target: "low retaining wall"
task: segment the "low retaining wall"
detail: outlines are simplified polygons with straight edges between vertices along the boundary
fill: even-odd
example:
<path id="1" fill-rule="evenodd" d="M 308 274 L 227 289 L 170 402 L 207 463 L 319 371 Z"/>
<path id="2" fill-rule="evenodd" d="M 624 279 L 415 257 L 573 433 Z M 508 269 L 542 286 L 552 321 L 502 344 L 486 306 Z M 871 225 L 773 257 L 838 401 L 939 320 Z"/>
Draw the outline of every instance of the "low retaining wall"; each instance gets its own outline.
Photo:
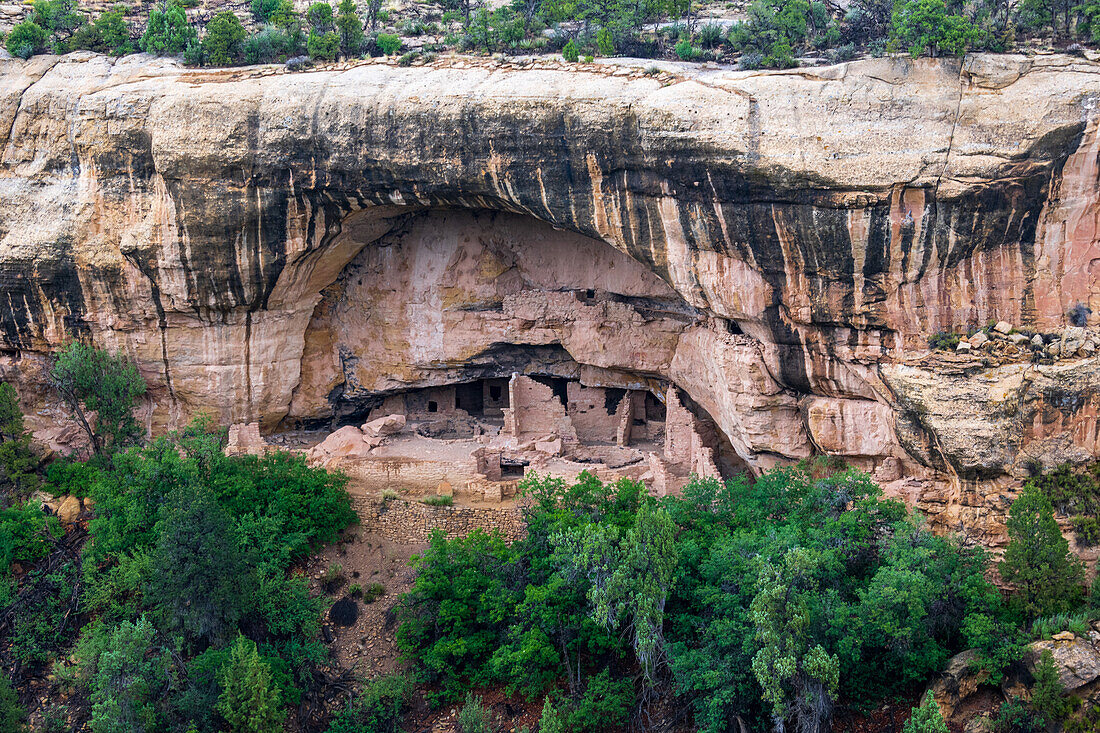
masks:
<path id="1" fill-rule="evenodd" d="M 390 541 L 407 544 L 423 544 L 428 542 L 434 530 L 440 529 L 450 538 L 465 536 L 475 529 L 491 530 L 499 529 L 509 543 L 526 536 L 526 528 L 520 507 L 493 509 L 457 506 L 431 506 L 401 499 L 382 500 L 377 498 L 353 497 L 353 506 L 359 515 L 362 525 L 368 530 L 378 532 Z"/>

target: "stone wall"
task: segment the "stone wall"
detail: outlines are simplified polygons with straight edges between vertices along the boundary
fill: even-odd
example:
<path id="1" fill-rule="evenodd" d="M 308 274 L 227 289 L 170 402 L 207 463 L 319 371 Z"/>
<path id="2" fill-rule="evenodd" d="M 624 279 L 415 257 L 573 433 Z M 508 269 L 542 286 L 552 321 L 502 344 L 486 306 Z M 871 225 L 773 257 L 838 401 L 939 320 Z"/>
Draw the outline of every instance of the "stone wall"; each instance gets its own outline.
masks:
<path id="1" fill-rule="evenodd" d="M 509 382 L 509 399 L 510 407 L 503 410 L 505 418 L 505 431 L 514 437 L 519 438 L 523 436 L 556 435 L 569 442 L 578 442 L 577 433 L 564 406 L 550 387 L 523 375 L 514 374 Z"/>
<path id="2" fill-rule="evenodd" d="M 617 411 L 608 412 L 605 406 L 605 389 L 598 387 L 586 387 L 577 382 L 570 382 L 567 386 L 567 411 L 581 441 L 615 442 L 619 425 L 619 419 Z M 621 401 L 627 400 L 629 393 Z"/>
<path id="3" fill-rule="evenodd" d="M 478 478 L 477 462 L 473 457 L 463 460 L 451 461 L 402 457 L 371 456 L 341 462 L 339 468 L 351 477 L 362 491 L 379 491 L 396 486 L 412 491 L 435 493 L 440 485 L 445 482 L 453 486 L 464 486 L 468 481 Z"/>
<path id="4" fill-rule="evenodd" d="M 422 544 L 428 542 L 433 531 L 440 528 L 450 538 L 465 536 L 475 529 L 491 530 L 499 528 L 508 542 L 512 542 L 525 536 L 526 530 L 521 507 L 493 509 L 457 506 L 449 507 L 435 507 L 420 503 L 396 499 L 388 501 L 374 498 L 353 497 L 353 505 L 359 516 L 363 527 L 369 531 L 379 532 L 388 540 L 405 544 Z"/>

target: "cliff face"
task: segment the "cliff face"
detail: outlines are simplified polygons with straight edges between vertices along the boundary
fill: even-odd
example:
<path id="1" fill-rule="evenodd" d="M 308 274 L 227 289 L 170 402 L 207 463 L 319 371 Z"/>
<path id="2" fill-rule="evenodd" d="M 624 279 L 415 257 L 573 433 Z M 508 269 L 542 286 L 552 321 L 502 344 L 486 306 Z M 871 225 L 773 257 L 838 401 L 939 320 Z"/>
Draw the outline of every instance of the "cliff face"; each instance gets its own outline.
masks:
<path id="1" fill-rule="evenodd" d="M 1005 320 L 1021 329 L 1061 333 L 1073 308 L 1095 326 L 1100 313 L 1099 66 L 1071 57 L 969 56 L 964 61 L 883 59 L 784 73 L 686 72 L 684 77 L 605 67 L 447 59 L 412 69 L 372 62 L 292 75 L 273 68 L 192 72 L 167 61 L 75 55 L 0 61 L 0 326 L 8 374 L 33 391 L 38 358 L 73 333 L 132 354 L 155 389 L 150 425 L 177 424 L 198 410 L 273 427 L 357 411 L 385 392 L 533 368 L 608 386 L 676 384 L 719 426 L 740 458 L 756 468 L 821 451 L 846 456 L 888 480 L 904 475 L 926 480 L 894 487 L 950 521 L 964 521 L 969 493 L 986 496 L 1029 460 L 1078 460 L 1098 453 L 1098 370 L 1092 357 L 1031 364 L 1026 355 L 927 357 L 926 336 Z"/>

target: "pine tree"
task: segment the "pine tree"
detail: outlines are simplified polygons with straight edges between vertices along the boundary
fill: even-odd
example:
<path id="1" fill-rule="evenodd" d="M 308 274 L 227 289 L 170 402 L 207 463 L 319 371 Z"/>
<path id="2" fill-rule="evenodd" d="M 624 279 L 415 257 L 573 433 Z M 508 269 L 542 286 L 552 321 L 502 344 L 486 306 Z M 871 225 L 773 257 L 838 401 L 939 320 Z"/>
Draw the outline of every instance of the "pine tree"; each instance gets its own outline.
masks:
<path id="1" fill-rule="evenodd" d="M 363 37 L 363 24 L 358 14 L 358 10 L 354 0 L 341 0 L 335 22 L 339 33 L 341 46 L 345 56 L 349 57 L 358 56 Z"/>
<path id="2" fill-rule="evenodd" d="M 1002 578 L 1016 587 L 1019 602 L 1025 614 L 1032 617 L 1068 611 L 1081 596 L 1084 573 L 1081 561 L 1069 552 L 1068 543 L 1055 520 L 1051 501 L 1036 488 L 1029 486 L 1016 498 L 1010 509 L 1007 524 L 1009 542 L 999 567 Z"/>
<path id="3" fill-rule="evenodd" d="M 112 355 L 101 349 L 74 341 L 65 346 L 58 354 L 52 372 L 52 380 L 55 388 L 81 425 L 98 455 L 121 448 L 134 441 L 143 433 L 133 414 L 134 400 L 145 393 L 146 385 L 133 363 L 121 355 Z M 96 412 L 94 427 L 85 410 Z"/>
<path id="4" fill-rule="evenodd" d="M 164 521 L 152 560 L 153 566 L 146 597 L 158 607 L 169 623 L 184 633 L 189 639 L 211 642 L 223 639 L 235 629 L 254 580 L 236 540 L 231 520 L 223 508 L 202 488 L 183 487 L 173 498 L 171 511 Z"/>
<path id="5" fill-rule="evenodd" d="M 1052 654 L 1049 649 L 1044 649 L 1036 665 L 1035 678 L 1035 683 L 1032 689 L 1031 707 L 1047 721 L 1059 721 L 1065 718 L 1071 710 L 1071 701 L 1065 696 L 1065 688 L 1062 682 Z"/>
<path id="6" fill-rule="evenodd" d="M 270 666 L 261 658 L 254 642 L 240 635 L 231 649 L 230 658 L 221 675 L 222 692 L 219 698 L 217 709 L 226 720 L 232 733 L 280 733 L 283 729 L 284 715 L 280 705 L 279 692 L 273 683 Z"/>

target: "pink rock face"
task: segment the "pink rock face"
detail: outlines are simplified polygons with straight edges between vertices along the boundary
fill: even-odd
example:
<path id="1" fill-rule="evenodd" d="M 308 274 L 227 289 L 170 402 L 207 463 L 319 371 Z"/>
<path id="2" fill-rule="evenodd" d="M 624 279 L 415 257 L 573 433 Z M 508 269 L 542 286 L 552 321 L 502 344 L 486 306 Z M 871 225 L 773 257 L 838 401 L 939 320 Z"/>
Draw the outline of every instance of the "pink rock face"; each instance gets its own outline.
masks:
<path id="1" fill-rule="evenodd" d="M 191 72 L 170 61 L 78 55 L 0 61 L 0 376 L 17 384 L 40 436 L 62 443 L 64 423 L 41 372 L 49 352 L 74 334 L 132 357 L 151 386 L 141 417 L 151 433 L 179 426 L 200 411 L 267 431 L 390 412 L 386 405 L 411 390 L 448 389 L 486 379 L 519 385 L 544 403 L 552 398 L 512 375 L 574 381 L 574 392 L 547 386 L 565 416 L 605 443 L 629 443 L 633 406 L 613 414 L 579 390 L 596 387 L 660 395 L 678 387 L 699 431 L 720 433 L 719 452 L 707 457 L 686 443 L 693 471 L 735 463 L 755 471 L 826 452 L 874 472 L 946 527 L 995 522 L 1002 496 L 1029 461 L 1085 460 L 1097 455 L 1098 368 L 1088 349 L 1100 320 L 1100 124 L 1092 104 L 1100 66 L 1071 56 L 969 56 L 965 59 L 879 59 L 779 74 L 687 71 L 671 85 L 643 76 L 542 68 L 514 73 L 479 63 L 466 69 L 361 65 L 335 71 L 286 74 L 247 70 Z M 1085 337 L 1059 361 L 1021 341 L 964 355 L 927 353 L 928 337 L 941 331 L 959 334 L 999 321 L 1053 338 L 1068 325 L 1067 312 L 1086 323 Z M 314 451 L 321 457 L 369 450 L 387 428 L 344 428 Z M 674 486 L 678 465 L 652 467 Z"/>

